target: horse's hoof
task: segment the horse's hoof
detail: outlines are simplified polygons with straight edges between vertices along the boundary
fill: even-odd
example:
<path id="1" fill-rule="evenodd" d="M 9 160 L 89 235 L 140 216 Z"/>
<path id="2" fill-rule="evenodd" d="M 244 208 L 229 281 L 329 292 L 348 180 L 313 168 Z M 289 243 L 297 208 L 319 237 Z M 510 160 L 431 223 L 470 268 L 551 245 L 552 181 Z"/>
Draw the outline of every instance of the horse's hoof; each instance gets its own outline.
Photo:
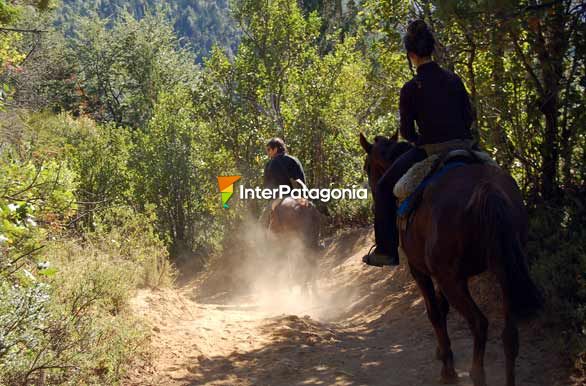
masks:
<path id="1" fill-rule="evenodd" d="M 469 373 L 474 385 L 475 386 L 487 386 L 484 370 L 480 370 L 476 371 L 472 370 Z"/>
<path id="2" fill-rule="evenodd" d="M 446 355 L 443 355 L 439 346 L 436 346 L 435 356 L 435 360 L 436 359 L 440 361 L 447 361 L 446 365 L 451 366 L 453 366 L 453 354 L 451 350 L 448 351 Z"/>
<path id="3" fill-rule="evenodd" d="M 457 374 L 457 373 L 454 372 L 453 374 L 449 374 L 443 375 L 440 377 L 439 383 L 442 384 L 456 384 L 459 382 L 459 378 Z"/>

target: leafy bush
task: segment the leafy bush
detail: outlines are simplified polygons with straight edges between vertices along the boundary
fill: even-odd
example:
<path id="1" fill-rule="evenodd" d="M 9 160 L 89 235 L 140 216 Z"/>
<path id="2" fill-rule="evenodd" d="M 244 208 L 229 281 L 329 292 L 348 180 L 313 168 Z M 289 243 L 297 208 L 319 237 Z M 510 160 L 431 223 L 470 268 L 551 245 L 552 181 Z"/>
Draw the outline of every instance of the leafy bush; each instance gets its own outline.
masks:
<path id="1" fill-rule="evenodd" d="M 220 145 L 221 138 L 200 118 L 198 107 L 194 105 L 190 90 L 178 86 L 171 92 L 163 92 L 154 110 L 154 114 L 145 133 L 136 133 L 131 163 L 135 199 L 143 208 L 152 207 L 157 215 L 153 219 L 161 236 L 168 244 L 172 256 L 182 261 L 192 258 L 195 252 L 203 252 L 220 239 L 222 230 L 222 214 L 218 200 L 216 176 L 233 171 L 233 163 L 227 153 Z"/>
<path id="2" fill-rule="evenodd" d="M 42 379 L 49 384 L 74 384 L 80 382 L 94 384 L 114 384 L 123 373 L 124 365 L 139 352 L 144 342 L 143 328 L 124 311 L 134 280 L 131 265 L 109 261 L 97 253 L 88 259 L 88 249 L 82 249 L 77 251 L 67 250 L 67 243 L 60 242 L 55 252 L 59 254 L 66 252 L 69 256 L 65 263 L 55 263 L 55 270 L 46 278 L 41 271 L 37 271 L 38 276 L 28 273 L 29 284 L 10 285 L 6 280 L 0 285 L 0 309 L 3 315 L 0 321 L 1 351 L 0 384 L 27 385 Z M 47 256 L 54 257 L 51 252 Z"/>
<path id="3" fill-rule="evenodd" d="M 174 275 L 165 247 L 155 234 L 152 210 L 149 206 L 140 214 L 120 202 L 129 185 L 126 172 L 127 148 L 123 131 L 116 131 L 111 127 L 101 127 L 86 119 L 74 120 L 65 115 L 57 116 L 35 114 L 24 118 L 27 124 L 0 142 L 0 234 L 0 384 L 19 385 L 40 384 L 117 384 L 127 365 L 145 346 L 145 334 L 141 323 L 130 316 L 127 305 L 134 289 L 141 286 L 159 287 L 172 284 Z M 85 232 L 80 234 L 71 225 L 87 214 L 87 205 L 92 193 L 109 203 L 92 211 L 91 227 L 79 227 Z M 85 201 L 79 207 L 80 195 Z"/>
<path id="4" fill-rule="evenodd" d="M 115 384 L 124 373 L 125 366 L 146 347 L 144 330 L 140 321 L 131 317 L 127 305 L 134 289 L 140 286 L 160 286 L 172 284 L 173 272 L 169 265 L 165 248 L 155 236 L 149 238 L 149 219 L 120 210 L 114 213 L 124 225 L 107 232 L 100 231 L 86 235 L 84 240 L 65 235 L 46 242 L 43 257 L 47 261 L 20 271 L 18 280 L 0 280 L 0 383 L 24 385 L 42 378 L 49 384 L 73 384 L 78 383 Z"/>
<path id="5" fill-rule="evenodd" d="M 563 332 L 560 336 L 560 346 L 574 354 L 586 351 L 586 230 L 583 223 L 584 215 L 584 204 L 576 200 L 568 200 L 556 206 L 542 207 L 531 212 L 531 231 L 528 249 L 529 255 L 535 262 L 532 268 L 532 273 L 545 292 L 546 304 L 546 319 L 549 324 L 563 328 Z"/>
<path id="6" fill-rule="evenodd" d="M 86 235 L 86 243 L 107 256 L 114 257 L 124 264 L 132 265 L 134 287 L 147 287 L 154 288 L 167 287 L 173 284 L 176 274 L 174 266 L 170 263 L 169 256 L 166 246 L 159 238 L 155 229 L 156 216 L 152 205 L 148 205 L 143 213 L 137 213 L 131 208 L 123 206 L 108 209 L 100 214 L 95 231 Z"/>

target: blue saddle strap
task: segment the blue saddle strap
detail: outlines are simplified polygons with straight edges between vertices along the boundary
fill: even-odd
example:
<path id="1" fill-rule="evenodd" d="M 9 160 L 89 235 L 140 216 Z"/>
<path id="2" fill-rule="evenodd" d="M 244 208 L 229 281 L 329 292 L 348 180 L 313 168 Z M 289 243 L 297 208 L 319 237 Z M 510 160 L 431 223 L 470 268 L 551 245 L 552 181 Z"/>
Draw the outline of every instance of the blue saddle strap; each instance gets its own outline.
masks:
<path id="1" fill-rule="evenodd" d="M 411 207 L 411 202 L 415 194 L 426 188 L 426 186 L 435 181 L 445 174 L 447 172 L 453 169 L 463 166 L 470 165 L 464 162 L 452 162 L 454 163 L 449 163 L 444 166 L 436 172 L 426 177 L 417 187 L 401 204 L 397 209 L 397 215 L 401 217 L 407 214 Z"/>

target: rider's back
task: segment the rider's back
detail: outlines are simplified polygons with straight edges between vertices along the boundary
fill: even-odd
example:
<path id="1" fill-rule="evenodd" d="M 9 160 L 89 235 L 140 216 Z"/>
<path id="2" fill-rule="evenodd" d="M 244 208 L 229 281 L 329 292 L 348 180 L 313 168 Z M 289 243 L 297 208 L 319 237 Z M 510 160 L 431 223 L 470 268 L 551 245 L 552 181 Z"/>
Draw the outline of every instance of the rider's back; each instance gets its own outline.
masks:
<path id="1" fill-rule="evenodd" d="M 460 78 L 452 72 L 442 69 L 435 61 L 420 65 L 417 69 L 417 75 L 403 86 L 401 93 L 401 107 L 402 121 L 401 132 L 406 139 L 419 145 L 440 143 L 456 139 L 471 139 L 470 127 L 473 120 L 472 110 L 467 92 Z M 417 122 L 418 132 L 416 132 L 413 123 Z"/>
<path id="2" fill-rule="evenodd" d="M 305 177 L 303 169 L 300 162 L 297 158 L 287 154 L 282 153 L 277 155 L 266 164 L 265 169 L 265 188 L 277 188 L 281 185 L 286 185 L 291 186 L 290 179 L 299 179 L 303 182 L 305 182 Z"/>

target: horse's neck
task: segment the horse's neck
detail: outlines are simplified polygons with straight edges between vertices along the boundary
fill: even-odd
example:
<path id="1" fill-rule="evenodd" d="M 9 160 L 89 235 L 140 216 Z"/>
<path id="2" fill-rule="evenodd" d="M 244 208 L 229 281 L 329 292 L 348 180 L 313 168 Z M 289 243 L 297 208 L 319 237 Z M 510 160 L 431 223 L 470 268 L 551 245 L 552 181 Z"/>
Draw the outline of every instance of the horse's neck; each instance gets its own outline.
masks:
<path id="1" fill-rule="evenodd" d="M 409 143 L 405 142 L 401 142 L 398 146 L 401 146 L 399 151 L 396 156 L 391 159 L 387 160 L 384 160 L 384 164 L 385 170 L 386 170 L 398 159 L 409 151 L 415 149 L 415 148 L 416 147 Z"/>

